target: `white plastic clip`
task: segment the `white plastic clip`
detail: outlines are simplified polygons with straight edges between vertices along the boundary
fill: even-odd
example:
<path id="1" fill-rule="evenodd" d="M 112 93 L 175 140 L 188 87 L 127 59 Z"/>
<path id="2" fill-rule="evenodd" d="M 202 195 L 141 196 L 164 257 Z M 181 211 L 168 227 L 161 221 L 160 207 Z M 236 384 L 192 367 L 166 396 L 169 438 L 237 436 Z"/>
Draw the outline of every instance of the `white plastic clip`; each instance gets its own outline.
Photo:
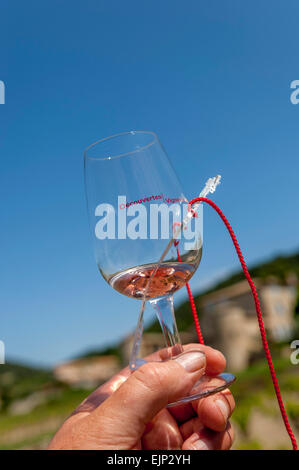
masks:
<path id="1" fill-rule="evenodd" d="M 199 196 L 200 197 L 204 197 L 208 195 L 210 193 L 214 193 L 218 185 L 220 184 L 221 180 L 221 175 L 218 175 L 214 177 L 208 179 L 203 190 L 201 192 Z"/>

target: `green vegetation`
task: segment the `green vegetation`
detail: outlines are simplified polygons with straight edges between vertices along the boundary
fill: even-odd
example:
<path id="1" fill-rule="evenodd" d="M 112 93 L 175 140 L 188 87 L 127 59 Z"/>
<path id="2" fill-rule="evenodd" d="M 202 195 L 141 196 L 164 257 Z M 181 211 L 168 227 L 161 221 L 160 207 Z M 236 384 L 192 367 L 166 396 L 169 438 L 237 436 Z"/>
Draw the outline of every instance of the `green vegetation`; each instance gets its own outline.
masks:
<path id="1" fill-rule="evenodd" d="M 87 358 L 97 356 L 112 355 L 116 356 L 120 361 L 122 357 L 121 354 L 121 350 L 119 344 L 115 344 L 110 346 L 103 348 L 91 350 L 77 357 L 80 358 Z"/>
<path id="2" fill-rule="evenodd" d="M 23 440 L 15 443 L 9 444 L 0 444 L 1 446 L 1 450 L 13 450 L 28 449 L 37 450 L 41 449 L 44 450 L 47 446 L 53 436 L 53 432 L 46 432 Z"/>
<path id="3" fill-rule="evenodd" d="M 35 369 L 19 367 L 14 364 L 5 364 L 5 372 L 0 373 L 0 394 L 1 400 L 0 429 L 0 449 L 39 448 L 44 448 L 57 428 L 91 391 L 91 390 L 70 389 L 67 385 L 62 384 L 55 380 L 50 372 Z M 35 395 L 36 393 L 44 399 L 42 401 L 27 412 L 25 407 L 24 412 L 15 414 L 11 408 L 15 404 Z"/>
<path id="4" fill-rule="evenodd" d="M 273 276 L 283 283 L 287 282 L 288 276 L 291 275 L 296 275 L 299 280 L 299 252 L 288 256 L 278 256 L 272 260 L 252 267 L 248 270 L 253 278 L 266 279 Z M 185 331 L 192 327 L 193 323 L 193 318 L 189 301 L 188 299 L 176 308 L 176 318 L 179 331 Z M 227 287 L 235 283 L 245 279 L 243 271 L 241 270 L 233 274 L 223 281 L 216 284 L 210 289 L 203 292 L 199 295 L 195 295 L 194 299 L 197 306 L 200 298 L 204 295 L 215 291 L 222 288 Z M 156 321 L 147 327 L 146 331 L 151 332 L 156 332 L 161 331 L 159 323 Z M 296 308 L 296 312 L 299 317 L 299 289 L 298 291 L 298 299 Z"/>
<path id="5" fill-rule="evenodd" d="M 249 418 L 253 408 L 259 409 L 265 414 L 272 414 L 273 408 L 272 403 L 268 406 L 269 398 L 274 398 L 274 392 L 271 378 L 266 361 L 265 360 L 261 360 L 248 368 L 238 373 L 236 382 L 231 387 L 232 392 L 238 405 L 234 413 L 233 419 L 239 426 L 242 431 L 246 433 Z M 274 367 L 280 379 L 280 383 L 282 390 L 287 390 L 285 386 L 285 382 L 293 372 L 293 367 L 288 359 L 281 358 L 274 361 Z"/>
<path id="6" fill-rule="evenodd" d="M 45 390 L 53 385 L 55 381 L 51 372 L 47 370 L 39 369 L 12 363 L 8 363 L 1 365 L 0 384 L 0 408 L 2 411 L 7 409 L 14 400 L 20 399 L 35 391 Z"/>
<path id="7" fill-rule="evenodd" d="M 289 275 L 294 273 L 299 279 L 299 252 L 288 256 L 284 256 L 280 255 L 269 261 L 264 263 L 253 266 L 249 269 L 249 271 L 252 277 L 257 277 L 262 279 L 266 279 L 268 277 L 275 277 L 282 283 L 286 282 Z M 244 277 L 243 271 L 239 271 L 230 277 L 214 286 L 210 291 L 211 292 L 220 288 L 226 287 L 245 278 Z"/>
<path id="8" fill-rule="evenodd" d="M 262 360 L 257 362 L 241 372 L 237 376 L 237 381 L 230 387 L 236 402 L 236 408 L 233 415 L 232 420 L 243 433 L 243 440 L 237 449 L 261 449 L 259 442 L 253 442 L 248 439 L 248 424 L 253 410 L 259 411 L 261 414 L 270 416 L 278 422 L 277 426 L 283 426 L 276 399 L 271 378 L 266 361 Z M 280 389 L 286 405 L 287 412 L 297 429 L 299 429 L 299 386 L 298 367 L 292 365 L 288 358 L 274 358 L 274 366 L 277 373 Z M 274 356 L 278 353 L 274 350 Z M 283 447 L 278 448 L 283 449 Z"/>
<path id="9" fill-rule="evenodd" d="M 236 450 L 262 450 L 262 448 L 259 442 L 254 440 L 252 441 L 247 441 L 243 443 L 239 444 L 239 445 Z"/>
<path id="10" fill-rule="evenodd" d="M 293 421 L 297 429 L 299 429 L 299 403 L 298 401 L 296 402 L 292 400 L 288 400 L 286 406 L 287 412 L 289 416 Z"/>
<path id="11" fill-rule="evenodd" d="M 17 415 L 12 415 L 9 413 L 2 413 L 0 417 L 0 432 L 9 431 L 21 425 L 23 426 L 32 425 L 40 422 L 40 421 L 54 417 L 67 417 L 91 391 L 83 390 L 65 389 L 62 393 L 51 396 L 47 400 L 47 402 L 37 406 L 29 413 Z M 0 441 L 1 443 L 1 436 Z"/>

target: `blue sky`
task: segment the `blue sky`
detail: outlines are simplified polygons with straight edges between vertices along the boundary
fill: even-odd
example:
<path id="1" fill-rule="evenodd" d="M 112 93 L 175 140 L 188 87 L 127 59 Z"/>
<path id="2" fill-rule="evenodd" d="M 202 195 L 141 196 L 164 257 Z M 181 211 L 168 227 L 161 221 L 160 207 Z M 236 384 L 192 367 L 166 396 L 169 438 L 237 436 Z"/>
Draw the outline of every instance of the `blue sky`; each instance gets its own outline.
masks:
<path id="1" fill-rule="evenodd" d="M 139 303 L 113 291 L 99 275 L 93 256 L 85 205 L 83 179 L 83 149 L 97 139 L 125 130 L 144 129 L 157 131 L 182 182 L 185 193 L 190 198 L 199 192 L 207 178 L 222 173 L 223 183 L 213 198 L 222 208 L 235 229 L 247 260 L 251 263 L 298 249 L 298 137 L 299 107 L 290 103 L 290 83 L 299 77 L 298 42 L 298 1 L 282 2 L 194 1 L 183 2 L 175 0 L 127 1 L 23 1 L 7 0 L 1 3 L 0 28 L 1 59 L 0 78 L 6 84 L 6 104 L 0 106 L 1 206 L 1 318 L 0 339 L 5 340 L 7 356 L 19 361 L 50 365 L 88 349 L 115 341 L 131 331 L 136 323 Z M 194 292 L 239 266 L 229 238 L 215 214 L 205 209 L 204 258 L 191 283 Z M 183 290 L 175 296 L 179 302 L 186 294 Z"/>

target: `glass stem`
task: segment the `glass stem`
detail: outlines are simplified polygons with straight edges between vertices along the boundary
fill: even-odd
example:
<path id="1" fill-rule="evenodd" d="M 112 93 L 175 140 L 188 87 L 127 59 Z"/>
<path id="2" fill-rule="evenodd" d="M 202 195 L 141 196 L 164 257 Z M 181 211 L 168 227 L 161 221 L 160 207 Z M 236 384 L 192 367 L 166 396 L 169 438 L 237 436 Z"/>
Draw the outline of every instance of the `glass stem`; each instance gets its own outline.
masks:
<path id="1" fill-rule="evenodd" d="M 178 331 L 175 317 L 174 313 L 173 298 L 172 296 L 163 296 L 149 301 L 154 309 L 160 324 L 164 337 L 166 346 L 168 350 L 169 359 L 178 355 L 183 352 L 183 350 L 180 338 Z"/>
<path id="2" fill-rule="evenodd" d="M 142 338 L 143 330 L 143 319 L 145 307 L 145 300 L 143 299 L 135 332 L 134 334 L 133 345 L 131 353 L 129 362 L 129 366 L 131 370 L 135 370 L 137 369 L 139 365 L 141 365 L 139 358 L 138 360 L 138 355 L 140 350 L 140 346 Z"/>

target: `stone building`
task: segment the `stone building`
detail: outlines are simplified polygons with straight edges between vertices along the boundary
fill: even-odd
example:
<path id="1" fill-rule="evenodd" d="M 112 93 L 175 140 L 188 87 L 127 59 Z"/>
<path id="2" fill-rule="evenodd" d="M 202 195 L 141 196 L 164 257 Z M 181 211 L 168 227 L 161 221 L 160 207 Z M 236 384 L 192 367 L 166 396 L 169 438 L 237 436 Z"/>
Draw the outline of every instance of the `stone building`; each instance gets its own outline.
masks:
<path id="1" fill-rule="evenodd" d="M 205 343 L 222 351 L 227 360 L 227 370 L 238 371 L 248 366 L 251 360 L 260 355 L 263 351 L 254 301 L 247 280 L 243 280 L 230 286 L 200 297 L 196 304 L 200 313 L 199 319 Z M 264 282 L 258 279 L 254 280 L 259 296 L 264 322 L 267 332 L 267 338 L 274 342 L 286 341 L 291 337 L 294 326 L 294 310 L 297 293 L 296 285 L 281 285 L 273 278 Z M 164 339 L 162 333 L 144 333 L 139 356 L 143 357 L 157 350 L 165 347 Z M 122 358 L 124 366 L 128 364 L 134 336 L 129 336 L 122 342 Z M 198 342 L 194 326 L 187 332 L 180 332 L 182 343 Z"/>
<path id="2" fill-rule="evenodd" d="M 55 378 L 60 381 L 66 383 L 71 386 L 77 387 L 88 388 L 96 387 L 107 380 L 113 375 L 119 371 L 120 367 L 119 361 L 117 357 L 112 355 L 106 355 L 104 356 L 100 356 L 88 357 L 74 360 L 63 363 L 56 366 L 53 371 Z"/>
<path id="3" fill-rule="evenodd" d="M 236 371 L 240 370 L 247 366 L 252 358 L 262 351 L 262 346 L 254 302 L 248 282 L 244 280 L 226 288 L 221 289 L 206 295 L 199 299 L 198 306 L 200 310 L 200 323 L 205 337 L 206 343 L 221 350 L 227 358 L 227 368 Z M 268 339 L 274 342 L 286 341 L 291 337 L 294 326 L 294 310 L 297 293 L 295 285 L 279 285 L 275 280 L 265 283 L 258 279 L 254 279 L 255 285 L 257 289 Z"/>
<path id="4" fill-rule="evenodd" d="M 222 351 L 227 360 L 227 370 L 238 371 L 248 366 L 251 360 L 263 352 L 254 302 L 250 288 L 246 280 L 227 287 L 199 297 L 197 304 L 201 328 L 205 339 L 205 343 Z M 258 279 L 253 280 L 257 288 L 268 339 L 274 342 L 286 341 L 291 337 L 294 326 L 294 310 L 297 294 L 294 280 L 290 285 L 279 285 L 274 278 L 265 282 Z M 71 361 L 58 365 L 54 370 L 54 374 L 57 379 L 72 386 L 89 387 L 94 387 L 106 381 L 119 370 L 121 366 L 116 355 L 88 357 Z M 139 357 L 144 357 L 166 346 L 162 333 L 143 333 Z M 122 366 L 128 366 L 133 343 L 133 334 L 124 339 L 121 344 Z M 182 343 L 198 342 L 194 326 L 188 332 L 180 332 Z"/>

